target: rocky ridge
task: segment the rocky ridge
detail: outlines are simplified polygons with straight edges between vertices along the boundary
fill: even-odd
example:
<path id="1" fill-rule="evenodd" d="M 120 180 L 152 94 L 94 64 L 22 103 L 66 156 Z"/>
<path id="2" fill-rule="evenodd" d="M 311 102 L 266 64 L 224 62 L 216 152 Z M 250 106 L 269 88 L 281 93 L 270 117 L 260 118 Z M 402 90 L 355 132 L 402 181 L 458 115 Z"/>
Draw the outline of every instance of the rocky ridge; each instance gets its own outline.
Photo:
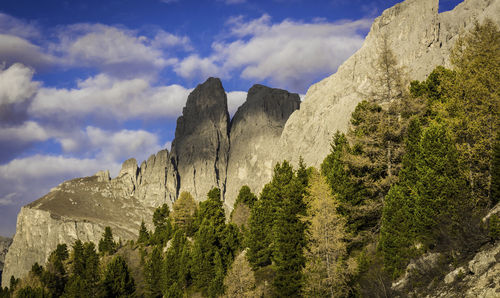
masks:
<path id="1" fill-rule="evenodd" d="M 311 86 L 307 92 L 300 109 L 292 114 L 286 124 L 280 139 L 277 157 L 297 163 L 299 156 L 303 157 L 306 164 L 312 166 L 318 166 L 329 152 L 331 139 L 337 130 L 345 132 L 348 127 L 350 116 L 357 104 L 367 97 L 363 94 L 370 94 L 371 88 L 369 76 L 373 70 L 372 65 L 378 54 L 378 46 L 386 38 L 401 65 L 413 79 L 423 80 L 437 65 L 449 66 L 449 53 L 460 33 L 470 29 L 476 20 L 480 22 L 486 18 L 492 19 L 495 23 L 500 24 L 500 0 L 466 0 L 450 11 L 438 14 L 439 0 L 407 0 L 387 9 L 375 20 L 367 37 L 361 48 L 340 66 L 336 73 Z"/>
<path id="2" fill-rule="evenodd" d="M 500 0 L 466 0 L 452 11 L 438 14 L 438 0 L 407 0 L 388 9 L 375 20 L 361 49 L 339 67 L 337 73 L 312 86 L 299 108 L 298 95 L 256 85 L 249 92 L 247 101 L 238 111 L 231 123 L 227 110 L 227 99 L 220 80 L 212 78 L 201 84 L 190 94 L 182 115 L 178 120 L 171 152 L 162 150 L 138 166 L 135 159 L 126 160 L 117 178 L 110 179 L 109 172 L 99 172 L 95 176 L 71 180 L 62 184 L 40 199 L 24 207 L 18 216 L 17 231 L 6 258 L 2 284 L 6 286 L 11 275 L 18 277 L 26 273 L 35 260 L 42 264 L 58 243 L 72 243 L 77 239 L 97 242 L 105 226 L 111 226 L 116 237 L 130 239 L 135 237 L 141 220 L 150 220 L 153 208 L 164 203 L 171 204 L 182 190 L 190 191 L 197 200 L 203 200 L 207 191 L 214 186 L 220 187 L 225 194 L 226 206 L 230 209 L 241 184 L 248 184 L 257 193 L 270 176 L 275 162 L 287 159 L 295 163 L 302 155 L 307 165 L 318 166 L 328 152 L 331 139 L 336 130 L 346 131 L 351 112 L 370 90 L 369 74 L 372 70 L 371 66 L 381 40 L 387 37 L 401 64 L 411 72 L 413 78 L 422 79 L 437 65 L 448 65 L 446 58 L 459 33 L 471 27 L 474 21 L 488 17 L 500 24 Z"/>
<path id="3" fill-rule="evenodd" d="M 197 200 L 203 200 L 210 188 L 219 187 L 224 192 L 228 186 L 232 195 L 230 208 L 244 179 L 228 179 L 226 175 L 239 170 L 227 170 L 230 153 L 235 167 L 241 166 L 234 162 L 257 153 L 259 161 L 247 170 L 255 172 L 250 177 L 258 179 L 253 185 L 257 190 L 271 175 L 271 162 L 266 160 L 267 170 L 264 174 L 257 171 L 264 164 L 259 159 L 271 155 L 270 142 L 277 142 L 288 116 L 300 106 L 299 95 L 258 85 L 251 88 L 247 101 L 234 118 L 235 133 L 230 137 L 230 126 L 226 94 L 220 79 L 210 78 L 204 83 L 199 85 L 189 96 L 182 116 L 177 120 L 176 136 L 172 144 L 171 152 L 164 150 L 152 155 L 139 166 L 134 158 L 125 161 L 117 177 L 111 180 L 109 171 L 100 171 L 91 177 L 78 178 L 63 183 L 38 200 L 22 208 L 18 218 L 15 237 L 6 257 L 6 268 L 2 284 L 7 287 L 11 274 L 18 278 L 29 271 L 34 262 L 44 264 L 52 250 L 60 243 L 73 244 L 77 239 L 98 243 L 106 226 L 110 226 L 116 238 L 127 240 L 136 238 L 142 219 L 151 226 L 150 219 L 155 208 L 165 203 L 171 206 L 181 191 L 190 191 Z M 230 139 L 235 145 L 231 152 Z M 263 134 L 256 140 L 259 131 Z"/>

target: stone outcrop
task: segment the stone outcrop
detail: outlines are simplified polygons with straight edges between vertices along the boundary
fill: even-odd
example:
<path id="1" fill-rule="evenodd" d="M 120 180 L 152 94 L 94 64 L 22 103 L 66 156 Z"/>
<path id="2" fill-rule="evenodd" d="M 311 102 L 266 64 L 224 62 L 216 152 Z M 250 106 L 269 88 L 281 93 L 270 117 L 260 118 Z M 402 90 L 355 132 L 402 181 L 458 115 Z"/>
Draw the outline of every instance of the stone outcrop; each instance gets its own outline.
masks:
<path id="1" fill-rule="evenodd" d="M 0 277 L 1 279 L 3 269 L 4 267 L 5 257 L 7 253 L 8 249 L 12 242 L 12 239 L 10 238 L 0 236 Z"/>
<path id="2" fill-rule="evenodd" d="M 179 184 L 180 191 L 189 191 L 197 200 L 203 200 L 209 190 L 214 187 L 218 187 L 224 192 L 226 181 L 226 172 L 229 148 L 229 115 L 227 105 L 227 97 L 220 80 L 215 78 L 209 78 L 205 83 L 201 84 L 189 95 L 182 116 L 178 117 L 175 138 L 172 145 L 172 157 L 175 161 L 180 179 Z"/>
<path id="3" fill-rule="evenodd" d="M 299 156 L 303 156 L 305 163 L 310 166 L 318 166 L 329 152 L 331 139 L 337 130 L 345 132 L 348 127 L 350 116 L 357 104 L 366 97 L 362 94 L 370 94 L 371 89 L 369 75 L 372 71 L 373 60 L 377 57 L 378 45 L 386 37 L 399 62 L 414 79 L 422 80 L 438 65 L 449 66 L 449 53 L 459 34 L 471 28 L 476 20 L 481 21 L 488 16 L 498 24 L 500 23 L 500 1 L 482 0 L 466 0 L 451 11 L 438 14 L 439 0 L 407 0 L 386 10 L 374 22 L 362 47 L 339 67 L 336 73 L 311 86 L 308 90 L 300 109 L 292 114 L 286 124 L 280 140 L 279 159 L 288 159 L 296 164 Z"/>
<path id="4" fill-rule="evenodd" d="M 19 214 L 14 238 L 5 259 L 5 269 L 2 275 L 2 285 L 7 286 L 11 275 L 20 277 L 30 270 L 33 263 L 37 262 L 41 264 L 45 263 L 50 253 L 60 243 L 71 245 L 78 239 L 85 241 L 91 241 L 97 244 L 103 233 L 106 226 L 110 226 L 116 239 L 131 239 L 136 238 L 141 221 L 151 219 L 153 208 L 138 200 L 133 194 L 132 182 L 138 180 L 133 175 L 134 171 L 133 162 L 129 160 L 123 164 L 120 176 L 111 180 L 103 179 L 102 172 L 91 177 L 79 178 L 67 181 L 52 189 L 48 194 L 34 202 L 23 207 Z"/>
<path id="5" fill-rule="evenodd" d="M 254 85 L 248 92 L 246 101 L 237 111 L 232 119 L 230 136 L 231 144 L 227 174 L 227 188 L 225 194 L 225 204 L 230 210 L 233 206 L 240 188 L 244 185 L 248 185 L 254 193 L 259 193 L 264 184 L 270 181 L 272 176 L 274 163 L 273 157 L 284 126 L 290 114 L 300 107 L 300 99 L 298 94 L 292 94 L 284 90 L 269 88 L 262 85 Z"/>

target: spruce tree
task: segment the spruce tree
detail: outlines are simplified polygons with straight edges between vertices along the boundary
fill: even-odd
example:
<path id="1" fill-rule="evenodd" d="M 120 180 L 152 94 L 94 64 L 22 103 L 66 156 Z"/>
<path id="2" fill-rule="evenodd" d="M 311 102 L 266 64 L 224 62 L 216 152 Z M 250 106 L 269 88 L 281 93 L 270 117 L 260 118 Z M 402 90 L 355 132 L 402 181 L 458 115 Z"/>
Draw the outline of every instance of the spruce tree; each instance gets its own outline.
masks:
<path id="1" fill-rule="evenodd" d="M 164 246 L 170 239 L 172 235 L 172 224 L 169 216 L 170 212 L 169 208 L 167 204 L 163 204 L 162 206 L 158 207 L 155 211 L 153 215 L 153 223 L 155 227 L 154 232 L 151 236 L 151 243 Z"/>
<path id="2" fill-rule="evenodd" d="M 143 244 L 147 244 L 149 242 L 150 238 L 150 236 L 149 232 L 146 227 L 144 221 L 142 221 L 141 224 L 139 231 L 139 235 L 138 238 L 137 243 Z"/>
<path id="3" fill-rule="evenodd" d="M 162 266 L 163 260 L 159 246 L 155 246 L 151 254 L 146 262 L 144 269 L 144 274 L 146 283 L 146 287 L 147 293 L 149 297 L 162 297 L 162 286 L 161 282 L 162 276 Z"/>
<path id="4" fill-rule="evenodd" d="M 134 297 L 135 287 L 134 280 L 130 273 L 127 265 L 123 257 L 119 256 L 115 256 L 109 264 L 108 264 L 104 273 L 104 278 L 102 283 L 104 292 L 104 297 Z"/>
<path id="5" fill-rule="evenodd" d="M 497 137 L 494 148 L 493 152 L 491 178 L 490 195 L 491 205 L 497 205 L 500 200 L 500 133 L 497 133 Z"/>
<path id="6" fill-rule="evenodd" d="M 99 242 L 98 248 L 100 253 L 103 254 L 113 254 L 116 250 L 117 244 L 114 242 L 111 228 L 108 226 L 106 227 L 102 237 Z"/>

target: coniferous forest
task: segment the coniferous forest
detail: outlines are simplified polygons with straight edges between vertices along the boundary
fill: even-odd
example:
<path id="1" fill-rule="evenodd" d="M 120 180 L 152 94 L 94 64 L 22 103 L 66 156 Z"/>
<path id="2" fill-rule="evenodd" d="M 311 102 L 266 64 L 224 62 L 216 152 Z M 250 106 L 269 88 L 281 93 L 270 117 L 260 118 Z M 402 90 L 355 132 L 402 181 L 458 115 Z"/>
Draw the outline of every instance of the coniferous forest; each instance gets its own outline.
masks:
<path id="1" fill-rule="evenodd" d="M 28 276 L 22 279 L 11 279 L 10 287 L 1 290 L 1 297 L 309 297 L 386 297 L 431 291 L 449 270 L 449 264 L 457 265 L 467 261 L 483 244 L 500 240 L 500 219 L 495 215 L 482 219 L 500 199 L 500 29 L 487 20 L 459 38 L 451 53 L 451 68 L 439 66 L 423 81 L 411 81 L 411 70 L 401 68 L 387 40 L 381 41 L 371 79 L 374 92 L 362 95 L 364 99 L 352 113 L 350 127 L 346 133 L 336 132 L 331 142 L 331 150 L 319 169 L 308 167 L 301 161 L 295 169 L 287 160 L 275 165 L 273 177 L 257 196 L 246 185 L 241 188 L 233 210 L 228 215 L 223 207 L 220 190 L 215 188 L 208 192 L 206 200 L 198 203 L 184 191 L 170 209 L 166 204 L 155 210 L 152 220 L 155 229 L 151 230 L 142 222 L 137 240 L 123 243 L 114 239 L 111 228 L 107 227 L 98 245 L 76 241 L 71 247 L 61 244 L 53 251 L 45 265 L 34 264 Z M 438 254 L 439 258 L 431 264 L 408 272 L 408 265 L 430 254 Z M 406 279 L 405 286 L 398 290 L 391 285 L 402 278 Z"/>

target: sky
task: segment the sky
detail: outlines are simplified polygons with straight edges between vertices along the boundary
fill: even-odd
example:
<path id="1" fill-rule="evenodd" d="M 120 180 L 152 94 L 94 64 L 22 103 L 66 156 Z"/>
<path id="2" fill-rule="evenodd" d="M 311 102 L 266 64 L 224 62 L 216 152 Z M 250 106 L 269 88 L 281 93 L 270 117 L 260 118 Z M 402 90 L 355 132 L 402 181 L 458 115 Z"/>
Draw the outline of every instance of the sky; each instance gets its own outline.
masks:
<path id="1" fill-rule="evenodd" d="M 211 76 L 221 78 L 226 91 L 231 116 L 245 100 L 247 90 L 254 84 L 259 83 L 304 95 L 310 85 L 334 73 L 340 64 L 360 48 L 374 18 L 400 0 L 270 0 L 262 1 L 240 0 L 43 0 L 1 0 L 0 5 L 0 235 L 10 236 L 14 234 L 17 214 L 22 206 L 38 198 L 65 180 L 92 175 L 99 170 L 109 169 L 113 178 L 117 175 L 123 161 L 133 156 L 140 162 L 163 148 L 169 148 L 175 132 L 175 123 L 191 90 Z M 441 0 L 440 11 L 451 10 L 461 0 Z"/>

